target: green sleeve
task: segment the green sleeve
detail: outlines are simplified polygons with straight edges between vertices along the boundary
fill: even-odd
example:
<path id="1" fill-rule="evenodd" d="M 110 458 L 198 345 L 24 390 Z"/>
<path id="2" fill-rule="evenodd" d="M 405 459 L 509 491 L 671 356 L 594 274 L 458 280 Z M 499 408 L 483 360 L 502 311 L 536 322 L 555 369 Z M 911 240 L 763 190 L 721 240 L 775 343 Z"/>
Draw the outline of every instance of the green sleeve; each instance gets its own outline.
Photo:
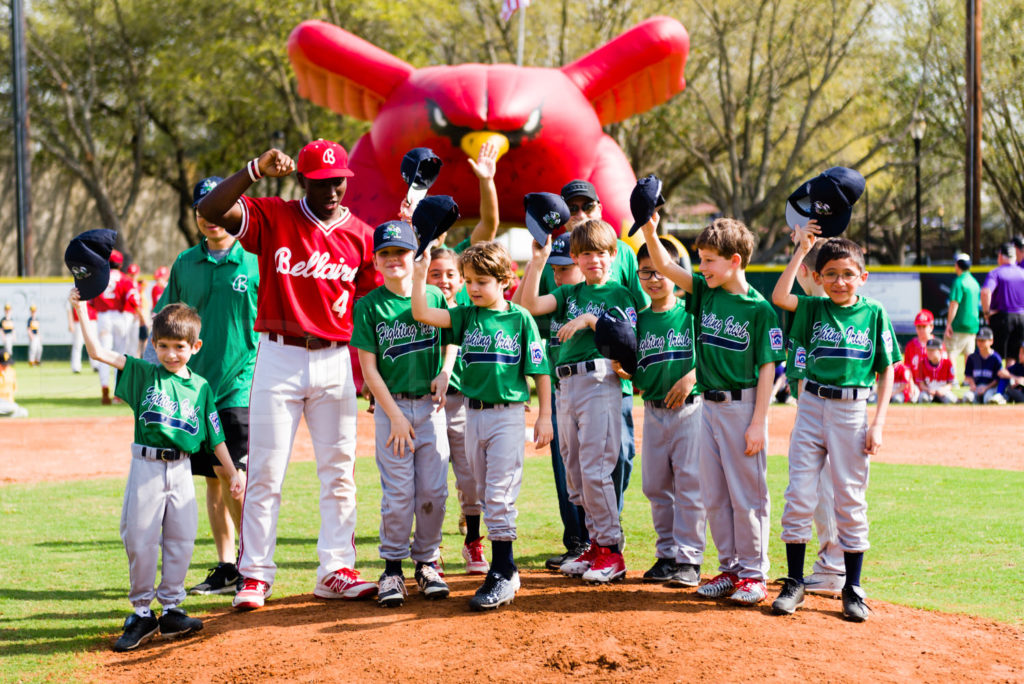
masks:
<path id="1" fill-rule="evenodd" d="M 530 314 L 523 310 L 523 336 L 527 343 L 523 346 L 527 351 L 525 362 L 525 375 L 546 375 L 550 373 L 549 361 L 536 322 Z"/>
<path id="2" fill-rule="evenodd" d="M 469 237 L 467 237 L 455 245 L 452 249 L 456 254 L 460 254 L 464 252 L 471 245 L 471 241 Z"/>
<path id="3" fill-rule="evenodd" d="M 756 363 L 758 367 L 767 363 L 776 364 L 786 358 L 785 346 L 783 333 L 774 310 L 767 301 L 761 301 L 758 307 L 756 353 Z"/>
<path id="4" fill-rule="evenodd" d="M 206 419 L 206 446 L 211 453 L 215 447 L 225 441 L 225 436 L 221 425 L 214 398 L 212 389 L 207 383 L 203 389 L 204 405 L 204 415 Z"/>
<path id="5" fill-rule="evenodd" d="M 352 313 L 353 321 L 353 330 L 350 344 L 354 347 L 368 352 L 377 353 L 377 347 L 374 321 L 372 319 L 372 308 L 369 295 L 356 300 Z"/>
<path id="6" fill-rule="evenodd" d="M 448 343 L 461 346 L 465 333 L 469 314 L 471 307 L 475 308 L 474 304 L 467 306 L 457 306 L 449 309 L 449 313 L 451 320 L 451 337 Z"/>
<path id="7" fill-rule="evenodd" d="M 153 365 L 131 356 L 126 356 L 125 367 L 117 373 L 116 383 L 114 392 L 115 396 L 123 400 L 134 409 L 140 404 L 139 389 L 146 384 L 147 372 Z"/>
<path id="8" fill-rule="evenodd" d="M 883 371 L 889 366 L 901 361 L 903 356 L 896 341 L 896 336 L 891 321 L 883 308 L 879 306 L 875 328 L 876 332 L 874 361 L 872 370 L 877 373 Z"/>

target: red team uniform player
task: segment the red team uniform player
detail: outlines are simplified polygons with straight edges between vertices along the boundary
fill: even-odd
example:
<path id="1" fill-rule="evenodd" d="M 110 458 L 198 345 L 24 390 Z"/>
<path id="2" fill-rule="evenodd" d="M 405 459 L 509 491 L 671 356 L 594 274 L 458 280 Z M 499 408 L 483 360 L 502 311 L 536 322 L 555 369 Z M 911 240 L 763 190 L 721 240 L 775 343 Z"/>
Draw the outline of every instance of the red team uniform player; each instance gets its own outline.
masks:
<path id="1" fill-rule="evenodd" d="M 356 490 L 353 473 L 356 449 L 356 397 L 349 352 L 354 301 L 376 287 L 376 272 L 372 265 L 372 229 L 340 204 L 350 172 L 345 149 L 336 143 L 320 140 L 305 145 L 296 164 L 280 150 L 268 150 L 216 187 L 198 204 L 200 215 L 236 236 L 244 248 L 258 257 L 261 279 L 255 328 L 260 338 L 250 397 L 249 476 L 243 505 L 238 570 L 244 582 L 233 603 L 237 609 L 260 608 L 271 592 L 276 568 L 273 559 L 283 481 L 299 419 L 304 414 L 312 439 L 321 487 L 316 596 L 323 598 L 358 598 L 376 593 L 376 584 L 362 580 L 353 568 L 355 559 Z M 241 194 L 262 176 L 283 177 L 296 170 L 305 195 L 301 200 L 286 201 L 277 197 L 251 198 Z"/>
<path id="2" fill-rule="evenodd" d="M 110 256 L 111 270 L 108 285 L 104 292 L 89 302 L 92 309 L 96 311 L 97 332 L 100 344 L 105 348 L 121 354 L 128 354 L 128 333 L 125 313 L 135 313 L 139 308 L 138 295 L 132 278 L 119 270 L 124 257 L 115 249 Z M 110 365 L 100 363 L 98 368 L 103 404 L 112 404 L 110 389 Z"/>

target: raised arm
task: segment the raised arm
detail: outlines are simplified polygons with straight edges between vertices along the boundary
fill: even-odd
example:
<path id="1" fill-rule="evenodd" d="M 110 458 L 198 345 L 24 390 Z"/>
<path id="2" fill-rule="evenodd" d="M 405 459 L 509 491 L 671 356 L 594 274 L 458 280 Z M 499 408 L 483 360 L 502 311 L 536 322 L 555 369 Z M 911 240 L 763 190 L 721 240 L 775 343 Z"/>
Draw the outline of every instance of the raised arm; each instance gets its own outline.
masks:
<path id="1" fill-rule="evenodd" d="M 813 247 L 820 229 L 812 219 L 805 227 L 796 226 L 792 234 L 792 238 L 795 246 L 790 260 L 777 282 L 772 294 L 772 302 L 778 307 L 791 312 L 796 310 L 799 299 L 792 291 L 796 276 L 800 266 L 804 259 Z"/>
<path id="2" fill-rule="evenodd" d="M 539 287 L 541 275 L 551 251 L 552 243 L 550 235 L 544 246 L 539 246 L 535 240 L 531 240 L 533 255 L 524 272 L 524 277 L 517 291 L 523 291 L 521 305 L 534 316 L 542 315 L 554 312 L 557 307 L 557 300 L 553 294 L 539 295 Z"/>
<path id="3" fill-rule="evenodd" d="M 470 235 L 470 244 L 494 241 L 499 223 L 498 198 L 494 178 L 496 171 L 496 165 L 499 154 L 499 148 L 488 140 L 481 146 L 477 160 L 469 159 L 468 161 L 479 181 L 480 203 L 480 218 Z"/>
<path id="4" fill-rule="evenodd" d="M 430 262 L 429 255 L 430 247 L 428 247 L 422 258 L 414 262 L 411 301 L 412 314 L 416 321 L 440 328 L 451 328 L 451 317 L 448 310 L 429 306 L 426 297 L 426 277 Z"/>
<path id="5" fill-rule="evenodd" d="M 657 227 L 660 220 L 659 214 L 656 210 L 651 218 L 641 229 L 652 261 L 657 271 L 688 293 L 693 293 L 692 274 L 673 261 L 657 235 Z"/>
<path id="6" fill-rule="evenodd" d="M 90 358 L 114 367 L 120 370 L 124 369 L 126 362 L 125 355 L 105 348 L 100 344 L 93 323 L 88 317 L 87 304 L 79 299 L 79 291 L 73 287 L 68 298 L 78 315 L 86 348 Z"/>
<path id="7" fill-rule="evenodd" d="M 223 228 L 232 235 L 237 234 L 241 228 L 242 212 L 236 201 L 262 176 L 281 177 L 289 175 L 295 170 L 295 163 L 289 156 L 279 150 L 273 148 L 266 151 L 250 162 L 245 167 L 218 184 L 202 199 L 197 208 L 203 218 Z"/>

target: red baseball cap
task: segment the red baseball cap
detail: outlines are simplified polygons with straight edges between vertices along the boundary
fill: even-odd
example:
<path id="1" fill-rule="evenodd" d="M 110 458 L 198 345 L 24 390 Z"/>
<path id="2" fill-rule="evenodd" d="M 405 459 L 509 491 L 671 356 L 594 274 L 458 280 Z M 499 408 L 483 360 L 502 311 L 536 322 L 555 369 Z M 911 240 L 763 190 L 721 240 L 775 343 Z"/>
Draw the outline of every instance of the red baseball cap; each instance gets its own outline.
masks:
<path id="1" fill-rule="evenodd" d="M 115 264 L 119 266 L 123 263 L 123 255 L 119 250 L 113 249 L 110 254 L 109 260 L 111 264 Z"/>
<path id="2" fill-rule="evenodd" d="M 131 263 L 127 269 L 127 273 L 131 275 L 138 275 L 140 272 L 140 268 L 137 263 Z"/>
<path id="3" fill-rule="evenodd" d="M 160 266 L 155 270 L 154 275 L 155 278 L 165 278 L 169 277 L 169 269 L 165 266 Z"/>
<path id="4" fill-rule="evenodd" d="M 914 321 L 914 325 L 917 326 L 932 325 L 934 322 L 934 317 L 931 311 L 923 308 L 915 317 Z"/>
<path id="5" fill-rule="evenodd" d="M 310 179 L 321 179 L 341 177 L 350 177 L 355 174 L 348 168 L 348 156 L 346 150 L 339 144 L 327 140 L 319 139 L 307 144 L 299 153 L 297 164 L 297 172 Z"/>

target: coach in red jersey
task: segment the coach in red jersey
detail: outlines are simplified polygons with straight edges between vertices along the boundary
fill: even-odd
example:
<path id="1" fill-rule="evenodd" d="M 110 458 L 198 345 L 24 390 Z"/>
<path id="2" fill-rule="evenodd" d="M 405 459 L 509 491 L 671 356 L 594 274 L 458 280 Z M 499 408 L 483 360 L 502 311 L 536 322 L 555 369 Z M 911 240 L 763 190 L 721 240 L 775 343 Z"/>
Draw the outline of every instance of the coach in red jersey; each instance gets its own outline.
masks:
<path id="1" fill-rule="evenodd" d="M 232 605 L 243 610 L 260 608 L 271 592 L 276 568 L 273 559 L 282 485 L 297 425 L 303 413 L 311 435 L 321 484 L 317 582 L 313 593 L 320 598 L 358 598 L 375 594 L 376 584 L 362 580 L 354 569 L 355 556 L 354 537 L 356 517 L 354 467 L 356 444 L 356 397 L 347 345 L 351 335 L 353 302 L 375 286 L 376 273 L 372 265 L 372 229 L 341 204 L 351 172 L 344 147 L 331 141 L 315 140 L 301 150 L 296 163 L 280 150 L 269 149 L 211 190 L 198 205 L 199 214 L 238 238 L 244 248 L 258 256 L 261 280 L 255 329 L 261 333 L 250 398 L 249 477 L 243 504 L 238 570 L 244 581 Z M 242 194 L 263 176 L 284 177 L 294 172 L 305 194 L 301 200 L 286 201 L 278 197 L 252 198 Z"/>

